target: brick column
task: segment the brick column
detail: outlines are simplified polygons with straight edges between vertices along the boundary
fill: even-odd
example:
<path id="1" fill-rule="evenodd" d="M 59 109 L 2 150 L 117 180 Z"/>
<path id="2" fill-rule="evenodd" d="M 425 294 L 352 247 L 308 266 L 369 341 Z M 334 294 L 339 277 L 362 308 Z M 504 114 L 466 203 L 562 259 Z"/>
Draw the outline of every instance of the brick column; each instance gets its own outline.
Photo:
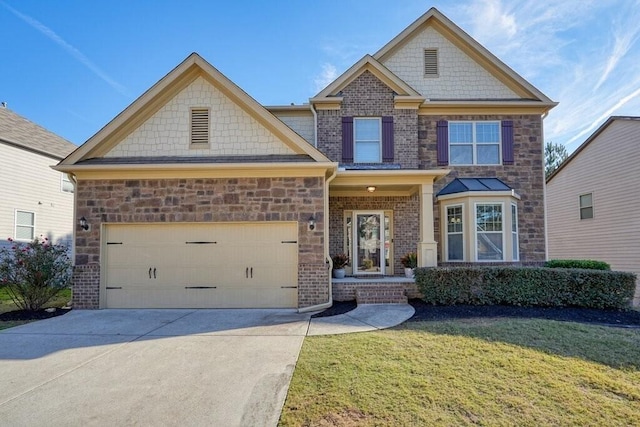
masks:
<path id="1" fill-rule="evenodd" d="M 420 184 L 419 194 L 420 198 L 420 216 L 419 239 L 417 252 L 418 260 L 418 267 L 433 267 L 437 266 L 437 243 L 434 237 L 433 198 L 433 184 L 431 182 Z"/>

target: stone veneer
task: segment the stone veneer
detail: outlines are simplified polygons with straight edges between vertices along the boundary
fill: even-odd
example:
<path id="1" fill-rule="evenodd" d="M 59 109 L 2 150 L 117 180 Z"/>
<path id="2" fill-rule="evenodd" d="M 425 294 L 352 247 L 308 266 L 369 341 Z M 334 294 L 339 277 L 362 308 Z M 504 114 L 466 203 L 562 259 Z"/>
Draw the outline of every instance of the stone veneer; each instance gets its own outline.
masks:
<path id="1" fill-rule="evenodd" d="M 185 179 L 79 180 L 76 190 L 77 217 L 85 217 L 91 226 L 86 232 L 78 227 L 76 231 L 76 254 L 73 283 L 73 307 L 94 309 L 99 307 L 100 274 L 100 232 L 102 223 L 153 223 L 267 221 L 298 221 L 298 304 L 300 308 L 322 303 L 328 300 L 329 275 L 324 256 L 324 179 L 320 177 L 291 178 Z M 308 230 L 308 220 L 311 215 L 315 216 L 317 222 L 314 231 Z"/>
<path id="2" fill-rule="evenodd" d="M 318 147 L 330 160 L 342 163 L 342 117 L 371 117 L 394 116 L 394 164 L 398 164 L 403 168 L 418 169 L 418 147 L 416 143 L 417 127 L 417 110 L 399 109 L 394 109 L 394 92 L 370 72 L 366 70 L 352 82 L 342 90 L 343 101 L 340 110 L 318 110 Z"/>
<path id="3" fill-rule="evenodd" d="M 330 197 L 329 206 L 329 246 L 331 255 L 344 252 L 344 210 L 351 210 L 393 210 L 392 222 L 393 256 L 394 275 L 404 275 L 404 268 L 400 262 L 400 258 L 409 251 L 417 251 L 419 222 L 419 204 L 418 195 L 410 197 Z"/>
<path id="4" fill-rule="evenodd" d="M 480 115 L 468 116 L 419 116 L 418 142 L 420 147 L 420 169 L 448 168 L 452 172 L 434 184 L 434 196 L 446 185 L 456 178 L 471 177 L 497 177 L 514 189 L 521 198 L 517 203 L 518 210 L 519 243 L 521 264 L 530 264 L 546 260 L 545 240 L 543 132 L 541 116 L 535 115 Z M 437 166 L 437 151 L 436 128 L 438 120 L 454 121 L 459 120 L 512 120 L 514 135 L 514 165 L 479 166 Z M 434 223 L 436 239 L 440 244 L 440 205 L 434 202 Z M 441 259 L 441 248 L 438 252 L 439 262 Z"/>

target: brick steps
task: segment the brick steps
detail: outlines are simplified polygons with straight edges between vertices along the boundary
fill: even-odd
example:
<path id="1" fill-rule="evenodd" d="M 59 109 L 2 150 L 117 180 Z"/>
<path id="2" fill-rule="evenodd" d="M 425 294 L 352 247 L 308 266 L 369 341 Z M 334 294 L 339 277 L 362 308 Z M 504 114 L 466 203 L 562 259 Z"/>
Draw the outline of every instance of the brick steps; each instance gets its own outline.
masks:
<path id="1" fill-rule="evenodd" d="M 384 284 L 379 283 L 375 284 L 360 284 L 355 290 L 356 302 L 359 304 L 406 304 L 408 301 L 405 290 L 404 284 L 400 283 L 386 283 Z"/>

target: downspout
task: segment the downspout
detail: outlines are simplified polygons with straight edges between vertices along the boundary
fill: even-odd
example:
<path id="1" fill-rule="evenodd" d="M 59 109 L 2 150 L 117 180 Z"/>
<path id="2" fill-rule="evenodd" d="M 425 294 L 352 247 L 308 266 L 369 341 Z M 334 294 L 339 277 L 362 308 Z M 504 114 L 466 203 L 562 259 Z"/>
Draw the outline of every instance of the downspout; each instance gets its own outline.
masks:
<path id="1" fill-rule="evenodd" d="M 329 184 L 337 176 L 337 167 L 334 167 L 331 175 L 325 181 L 324 213 L 323 219 L 324 221 L 324 228 L 325 258 L 329 273 L 329 288 L 328 301 L 314 306 L 305 307 L 298 310 L 301 313 L 323 310 L 332 306 L 333 302 L 332 293 L 331 271 L 333 270 L 333 265 L 329 250 Z"/>
<path id="2" fill-rule="evenodd" d="M 310 109 L 314 118 L 314 128 L 313 143 L 315 148 L 317 148 L 317 129 L 318 121 L 317 112 L 314 107 L 313 103 L 310 102 Z"/>

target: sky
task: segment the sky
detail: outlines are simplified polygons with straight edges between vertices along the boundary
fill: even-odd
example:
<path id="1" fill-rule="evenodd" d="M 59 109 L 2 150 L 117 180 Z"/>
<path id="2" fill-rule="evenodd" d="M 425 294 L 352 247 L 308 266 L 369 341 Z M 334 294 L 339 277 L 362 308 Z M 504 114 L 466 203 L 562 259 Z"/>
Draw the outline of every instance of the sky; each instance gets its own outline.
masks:
<path id="1" fill-rule="evenodd" d="M 544 120 L 545 141 L 565 145 L 570 153 L 611 115 L 640 115 L 640 0 L 432 0 L 331 0 L 313 1 L 291 0 L 250 1 L 194 0 L 190 1 L 138 0 L 0 0 L 0 97 L 13 111 L 77 144 L 82 144 L 194 51 L 199 54 L 263 105 L 303 104 L 362 57 L 374 53 L 434 5 L 438 9 L 499 58 L 558 104 Z"/>

